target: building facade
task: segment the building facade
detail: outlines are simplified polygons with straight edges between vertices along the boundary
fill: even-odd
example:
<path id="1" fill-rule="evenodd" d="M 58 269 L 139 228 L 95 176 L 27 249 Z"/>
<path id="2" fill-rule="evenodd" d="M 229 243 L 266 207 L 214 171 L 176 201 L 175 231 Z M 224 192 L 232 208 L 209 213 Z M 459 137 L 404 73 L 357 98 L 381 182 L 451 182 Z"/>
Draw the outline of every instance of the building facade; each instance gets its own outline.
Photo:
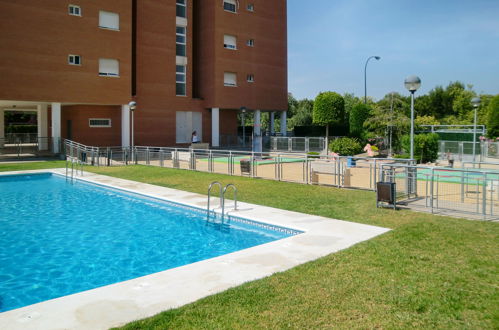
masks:
<path id="1" fill-rule="evenodd" d="M 3 112 L 8 111 L 37 111 L 38 137 L 68 138 L 84 144 L 99 146 L 135 145 L 168 146 L 189 144 L 192 131 L 196 130 L 203 141 L 219 147 L 221 135 L 237 135 L 237 115 L 242 107 L 252 110 L 256 118 L 255 133 L 259 131 L 258 119 L 262 111 L 279 112 L 282 121 L 286 121 L 287 99 L 287 45 L 286 0 L 139 0 L 15 0 L 0 0 L 0 39 L 2 47 L 0 54 L 0 139 L 4 136 Z M 128 103 L 136 101 L 136 108 L 132 115 Z"/>

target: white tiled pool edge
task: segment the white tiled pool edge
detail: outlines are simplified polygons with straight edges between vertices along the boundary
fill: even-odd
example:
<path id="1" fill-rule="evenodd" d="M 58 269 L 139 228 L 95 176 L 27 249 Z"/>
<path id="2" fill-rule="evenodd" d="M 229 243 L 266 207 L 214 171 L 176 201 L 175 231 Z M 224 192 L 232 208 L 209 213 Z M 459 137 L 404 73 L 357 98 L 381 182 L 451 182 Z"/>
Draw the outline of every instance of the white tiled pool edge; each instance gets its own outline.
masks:
<path id="1" fill-rule="evenodd" d="M 51 300 L 0 314 L 0 329 L 104 329 L 125 324 L 131 321 L 154 315 L 162 311 L 180 306 L 253 280 L 263 278 L 349 247 L 355 244 L 389 231 L 389 229 L 315 216 L 245 203 L 238 202 L 238 211 L 233 214 L 244 218 L 304 231 L 303 234 L 188 265 L 123 282 Z M 207 197 L 203 195 L 84 172 L 83 180 L 188 205 L 205 208 Z M 4 172 L 0 175 L 47 172 L 63 174 L 64 169 L 16 172 Z M 227 202 L 227 207 L 232 207 L 232 203 Z M 219 204 L 212 200 L 212 205 Z"/>

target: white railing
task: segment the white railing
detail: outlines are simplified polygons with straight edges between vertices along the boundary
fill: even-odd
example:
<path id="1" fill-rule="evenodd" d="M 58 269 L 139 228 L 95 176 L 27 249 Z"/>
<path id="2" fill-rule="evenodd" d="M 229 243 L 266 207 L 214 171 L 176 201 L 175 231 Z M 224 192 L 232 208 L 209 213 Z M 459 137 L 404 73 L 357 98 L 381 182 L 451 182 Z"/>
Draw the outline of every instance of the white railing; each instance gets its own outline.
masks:
<path id="1" fill-rule="evenodd" d="M 271 137 L 270 144 L 270 150 L 274 152 L 280 151 L 295 152 L 302 152 L 306 153 L 311 152 L 322 152 L 325 148 L 325 137 Z"/>
<path id="2" fill-rule="evenodd" d="M 452 159 L 462 161 L 471 161 L 473 158 L 473 142 L 461 141 L 443 141 L 439 141 L 439 159 Z M 480 142 L 475 142 L 475 160 L 483 162 L 492 159 L 499 159 L 499 142 L 482 141 Z"/>
<path id="3" fill-rule="evenodd" d="M 16 158 L 26 157 L 47 156 L 56 154 L 58 149 L 60 150 L 60 138 L 44 137 L 34 137 L 30 135 L 23 135 L 16 137 L 11 135 L 7 138 L 0 138 L 0 156 L 3 158 L 18 157 Z"/>
<path id="4" fill-rule="evenodd" d="M 490 168 L 466 168 L 460 169 L 437 167 L 428 167 L 397 164 L 382 164 L 381 181 L 395 183 L 397 200 L 406 204 L 416 209 L 420 208 L 435 213 L 455 215 L 487 220 L 499 220 L 499 170 L 495 171 Z"/>
<path id="5" fill-rule="evenodd" d="M 315 184 L 371 190 L 375 190 L 380 175 L 381 165 L 393 163 L 404 164 L 412 164 L 413 161 L 406 159 L 376 158 L 339 156 L 313 156 L 302 153 L 278 152 L 278 153 L 224 150 L 156 147 L 145 146 L 127 147 L 91 147 L 66 140 L 65 147 L 66 155 L 77 158 L 86 164 L 98 166 L 107 166 L 135 164 L 201 171 L 221 174 L 243 176 L 309 184 Z"/>

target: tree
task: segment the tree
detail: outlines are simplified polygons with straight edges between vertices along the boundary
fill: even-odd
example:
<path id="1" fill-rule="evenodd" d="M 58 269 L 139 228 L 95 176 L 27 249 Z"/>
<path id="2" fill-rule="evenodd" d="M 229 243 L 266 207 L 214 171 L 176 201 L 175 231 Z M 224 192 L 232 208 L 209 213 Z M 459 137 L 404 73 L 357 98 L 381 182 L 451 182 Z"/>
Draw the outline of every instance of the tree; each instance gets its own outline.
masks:
<path id="1" fill-rule="evenodd" d="M 362 103 L 360 103 L 353 106 L 350 113 L 349 119 L 350 135 L 354 137 L 360 138 L 364 136 L 364 123 L 368 118 L 370 114 L 370 107 Z"/>
<path id="2" fill-rule="evenodd" d="M 358 97 L 351 93 L 346 93 L 343 95 L 345 106 L 345 113 L 344 122 L 348 127 L 349 130 L 349 120 L 351 111 L 353 107 L 357 104 L 363 103 L 362 99 Z"/>
<path id="3" fill-rule="evenodd" d="M 372 107 L 371 114 L 364 123 L 364 127 L 369 137 L 386 137 L 389 145 L 391 141 L 392 149 L 396 150 L 400 149 L 401 143 L 401 136 L 409 132 L 410 122 L 407 113 L 410 113 L 410 98 L 401 95 L 397 93 L 389 93 L 376 104 Z"/>
<path id="4" fill-rule="evenodd" d="M 423 125 L 440 125 L 440 123 L 435 117 L 431 116 L 417 116 L 414 121 L 414 122 L 416 129 L 421 129 L 420 126 Z"/>
<path id="5" fill-rule="evenodd" d="M 307 99 L 301 99 L 303 100 L 298 100 L 294 106 L 294 115 L 288 121 L 288 129 L 292 129 L 296 126 L 308 126 L 312 125 L 313 105 L 315 101 Z"/>
<path id="6" fill-rule="evenodd" d="M 414 158 L 420 163 L 424 163 L 431 162 L 435 161 L 438 157 L 438 152 L 439 146 L 438 142 L 440 137 L 434 133 L 429 133 L 427 134 L 418 134 L 414 136 Z M 403 147 L 406 153 L 408 153 L 410 149 L 410 135 L 406 135 L 402 138 Z"/>
<path id="7" fill-rule="evenodd" d="M 344 120 L 345 114 L 344 105 L 344 101 L 343 97 L 339 94 L 334 92 L 322 92 L 317 95 L 314 103 L 313 110 L 313 123 L 316 124 L 326 126 L 326 140 L 329 135 L 329 125 L 340 124 Z"/>
<path id="8" fill-rule="evenodd" d="M 487 125 L 487 134 L 489 138 L 495 138 L 499 137 L 499 95 L 495 95 L 497 96 L 493 97 L 488 106 Z"/>

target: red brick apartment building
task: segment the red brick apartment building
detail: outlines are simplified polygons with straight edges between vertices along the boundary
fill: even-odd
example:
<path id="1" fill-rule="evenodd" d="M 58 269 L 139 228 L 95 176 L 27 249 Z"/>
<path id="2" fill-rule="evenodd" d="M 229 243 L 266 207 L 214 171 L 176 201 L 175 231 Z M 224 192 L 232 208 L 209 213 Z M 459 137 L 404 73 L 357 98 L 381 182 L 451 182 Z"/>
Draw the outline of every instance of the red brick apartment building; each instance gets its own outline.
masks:
<path id="1" fill-rule="evenodd" d="M 86 145 L 105 146 L 130 146 L 131 132 L 129 101 L 135 101 L 137 105 L 134 114 L 134 145 L 169 146 L 189 143 L 192 131 L 196 130 L 203 141 L 219 147 L 220 135 L 237 135 L 237 115 L 241 106 L 251 110 L 259 121 L 260 111 L 280 112 L 281 120 L 286 122 L 287 98 L 287 39 L 286 0 L 0 0 L 0 139 L 4 134 L 4 111 L 37 111 L 38 137 L 70 138 Z"/>

